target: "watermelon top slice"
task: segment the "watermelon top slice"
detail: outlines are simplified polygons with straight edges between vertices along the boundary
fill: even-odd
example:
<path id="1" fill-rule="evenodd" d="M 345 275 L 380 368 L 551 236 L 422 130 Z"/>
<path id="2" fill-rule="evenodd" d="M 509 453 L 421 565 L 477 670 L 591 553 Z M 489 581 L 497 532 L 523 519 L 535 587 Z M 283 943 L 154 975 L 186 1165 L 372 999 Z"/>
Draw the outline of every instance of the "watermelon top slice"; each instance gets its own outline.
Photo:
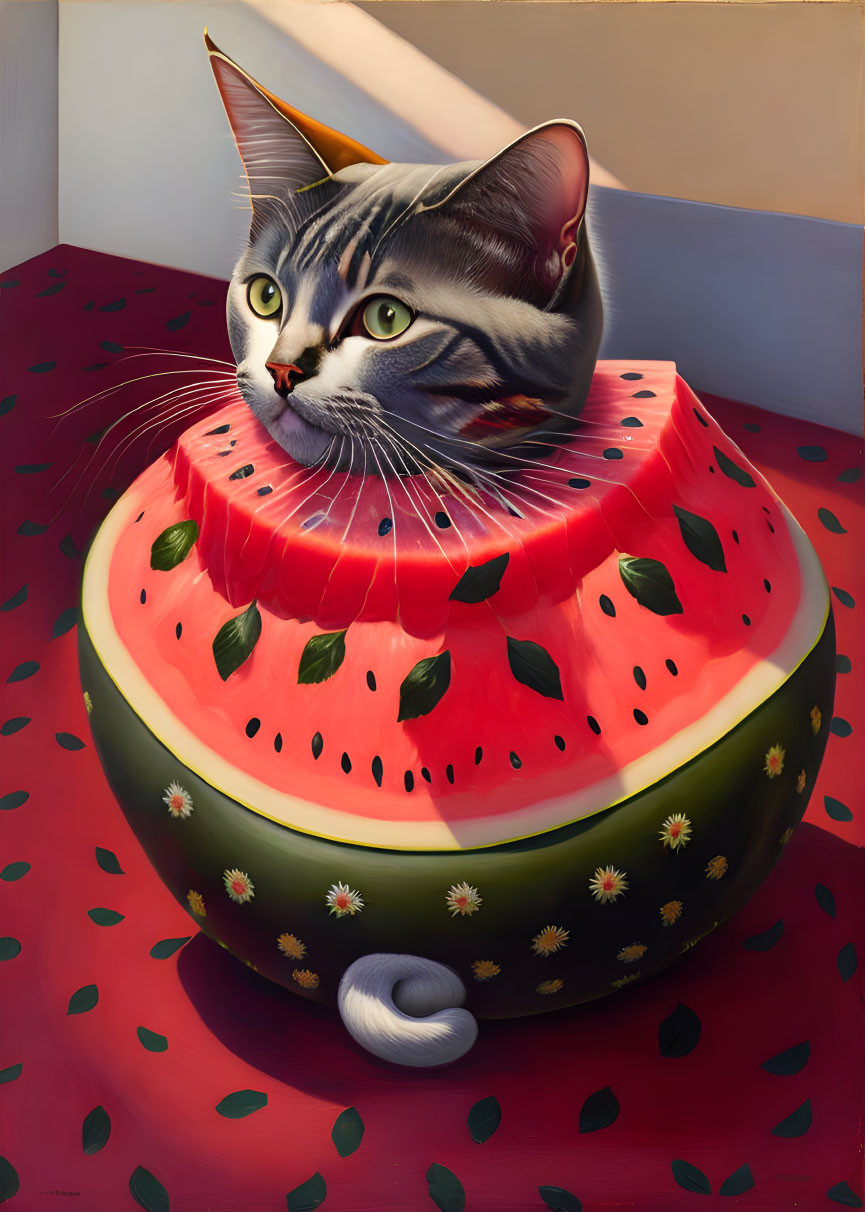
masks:
<path id="1" fill-rule="evenodd" d="M 381 478 L 300 466 L 272 441 L 240 399 L 185 432 L 174 449 L 145 471 L 115 506 L 90 549 L 84 585 L 84 616 L 101 659 L 141 720 L 182 762 L 251 810 L 298 830 L 344 842 L 400 850 L 470 850 L 536 835 L 601 811 L 665 777 L 719 740 L 781 686 L 817 642 L 829 612 L 828 590 L 815 552 L 785 507 L 676 374 L 673 363 L 599 362 L 578 433 L 535 467 L 501 474 L 498 494 L 414 476 Z"/>

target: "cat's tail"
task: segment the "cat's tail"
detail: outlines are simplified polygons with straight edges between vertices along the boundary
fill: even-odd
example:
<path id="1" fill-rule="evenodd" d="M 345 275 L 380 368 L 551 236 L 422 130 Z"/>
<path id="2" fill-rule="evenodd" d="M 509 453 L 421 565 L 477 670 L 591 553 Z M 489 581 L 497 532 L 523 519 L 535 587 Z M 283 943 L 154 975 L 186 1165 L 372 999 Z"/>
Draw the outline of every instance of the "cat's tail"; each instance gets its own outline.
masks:
<path id="1" fill-rule="evenodd" d="M 441 963 L 413 955 L 380 953 L 365 956 L 352 963 L 342 976 L 338 992 L 338 1005 L 345 1026 L 356 1041 L 376 1056 L 396 1064 L 418 1067 L 442 1065 L 457 1059 L 470 1050 L 477 1038 L 477 1022 L 469 1012 L 459 1008 L 467 996 L 465 987 L 457 974 Z"/>

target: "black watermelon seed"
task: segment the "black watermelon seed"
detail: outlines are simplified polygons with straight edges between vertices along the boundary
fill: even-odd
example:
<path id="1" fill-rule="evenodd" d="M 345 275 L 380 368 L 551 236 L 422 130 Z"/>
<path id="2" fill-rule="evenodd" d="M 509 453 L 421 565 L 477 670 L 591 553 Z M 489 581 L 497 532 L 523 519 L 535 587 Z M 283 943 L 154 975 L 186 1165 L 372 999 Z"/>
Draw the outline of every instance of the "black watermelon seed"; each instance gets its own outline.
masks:
<path id="1" fill-rule="evenodd" d="M 607 448 L 602 453 L 605 460 L 621 460 L 624 456 L 623 451 L 617 448 Z"/>
<path id="2" fill-rule="evenodd" d="M 560 751 L 564 751 L 565 747 L 565 742 L 563 738 L 559 735 L 554 735 L 554 742 L 557 747 Z"/>
<path id="3" fill-rule="evenodd" d="M 438 511 L 435 515 L 435 522 L 438 527 L 443 529 L 451 527 L 451 521 L 447 514 L 442 511 Z"/>
<path id="4" fill-rule="evenodd" d="M 509 759 L 512 766 L 515 770 L 520 769 L 522 765 L 522 761 L 515 752 L 511 751 L 509 755 Z"/>
<path id="5" fill-rule="evenodd" d="M 765 589 L 767 593 L 771 593 L 771 584 L 768 579 L 764 579 L 763 583 Z"/>
<path id="6" fill-rule="evenodd" d="M 715 474 L 715 467 L 710 465 L 708 469 L 711 474 Z"/>
<path id="7" fill-rule="evenodd" d="M 246 478 L 254 473 L 254 466 L 251 464 L 246 464 L 234 471 L 229 478 L 231 480 L 236 480 Z"/>
<path id="8" fill-rule="evenodd" d="M 601 727 L 597 720 L 592 716 L 587 716 L 587 722 L 591 730 L 597 735 L 599 735 L 601 731 Z"/>
<path id="9" fill-rule="evenodd" d="M 708 422 L 696 408 L 693 408 L 694 415 L 700 424 L 705 427 L 708 427 Z"/>
<path id="10" fill-rule="evenodd" d="M 42 534 L 48 529 L 48 525 L 44 524 L 34 523 L 26 519 L 19 527 L 17 533 L 26 537 L 30 537 Z"/>
<path id="11" fill-rule="evenodd" d="M 520 518 L 524 516 L 509 506 L 508 507 L 508 513 L 512 516 Z"/>
<path id="12" fill-rule="evenodd" d="M 449 783 L 454 784 L 454 770 L 452 764 L 448 764 L 446 767 L 446 776 Z"/>
<path id="13" fill-rule="evenodd" d="M 231 449 L 228 449 L 217 452 L 217 457 L 226 457 L 232 453 Z"/>
<path id="14" fill-rule="evenodd" d="M 770 510 L 767 506 L 763 505 L 762 504 L 762 508 L 764 512 L 768 515 L 770 515 L 771 511 Z"/>
<path id="15" fill-rule="evenodd" d="M 72 535 L 68 534 L 59 542 L 59 548 L 62 554 L 68 558 L 79 558 L 81 554 L 76 548 L 73 541 Z"/>
<path id="16" fill-rule="evenodd" d="M 767 525 L 771 533 L 775 534 L 775 529 L 770 521 L 767 518 Z"/>
<path id="17" fill-rule="evenodd" d="M 568 480 L 568 485 L 576 489 L 583 489 L 587 488 L 591 485 L 591 481 L 588 479 L 580 477 L 575 477 Z"/>
<path id="18" fill-rule="evenodd" d="M 349 756 L 346 752 L 343 752 L 341 759 L 341 766 L 344 772 L 348 774 L 351 770 L 351 762 Z"/>
<path id="19" fill-rule="evenodd" d="M 88 311 L 92 310 L 95 304 L 92 300 L 83 306 L 83 310 L 88 310 Z"/>
<path id="20" fill-rule="evenodd" d="M 301 525 L 305 529 L 311 529 L 316 527 L 320 522 L 324 520 L 325 515 L 321 513 L 317 513 L 304 520 Z"/>
<path id="21" fill-rule="evenodd" d="M 376 682 L 375 677 L 373 671 L 369 670 L 366 675 L 366 679 L 368 687 L 371 691 L 376 691 Z"/>
<path id="22" fill-rule="evenodd" d="M 182 622 L 177 622 L 175 629 L 176 638 L 179 640 L 182 634 Z"/>
<path id="23" fill-rule="evenodd" d="M 619 377 L 624 380 L 639 380 L 643 378 L 643 374 L 636 372 L 626 372 Z"/>
<path id="24" fill-rule="evenodd" d="M 313 755 L 316 760 L 319 758 L 323 750 L 323 739 L 320 732 L 316 732 L 312 739 L 311 746 Z"/>
<path id="25" fill-rule="evenodd" d="M 14 407 L 18 396 L 13 394 L 5 397 L 0 402 L 0 415 L 4 415 L 11 411 Z"/>
<path id="26" fill-rule="evenodd" d="M 414 787 L 414 777 L 411 770 L 406 770 L 404 776 L 404 785 L 407 792 L 411 792 Z"/>
<path id="27" fill-rule="evenodd" d="M 186 325 L 192 312 L 188 311 L 166 321 L 166 328 L 170 331 L 176 331 Z"/>
<path id="28" fill-rule="evenodd" d="M 629 416 L 620 421 L 620 425 L 624 427 L 631 428 L 643 427 L 643 423 L 637 418 L 633 416 Z"/>
<path id="29" fill-rule="evenodd" d="M 146 601 L 146 590 L 142 588 L 140 592 L 140 603 L 145 605 Z"/>
<path id="30" fill-rule="evenodd" d="M 6 721 L 0 728 L 0 735 L 5 736 L 12 735 L 19 731 L 31 722 L 31 717 L 25 717 L 14 717 Z"/>
<path id="31" fill-rule="evenodd" d="M 742 619 L 743 623 L 747 626 L 751 626 L 751 621 L 750 617 L 746 614 L 742 614 Z"/>
<path id="32" fill-rule="evenodd" d="M 648 718 L 646 714 L 639 709 L 633 709 L 633 714 L 636 722 L 641 725 L 646 725 L 648 722 Z"/>
<path id="33" fill-rule="evenodd" d="M 140 522 L 144 515 L 144 511 L 140 511 L 142 512 L 138 515 L 133 524 Z"/>
<path id="34" fill-rule="evenodd" d="M 665 663 L 667 668 L 669 672 L 672 676 L 678 676 L 678 671 L 677 667 L 675 663 L 672 659 L 667 659 Z"/>
<path id="35" fill-rule="evenodd" d="M 632 398 L 654 398 L 657 394 L 649 390 L 642 390 L 635 393 Z"/>
<path id="36" fill-rule="evenodd" d="M 429 770 L 425 767 L 421 767 L 421 774 L 425 781 L 431 784 L 431 776 Z"/>
<path id="37" fill-rule="evenodd" d="M 386 517 L 380 520 L 378 527 L 378 532 L 379 536 L 384 536 L 389 533 L 393 525 L 392 518 Z"/>
<path id="38" fill-rule="evenodd" d="M 229 441 L 229 446 L 233 448 L 237 445 L 237 441 L 236 439 Z"/>
<path id="39" fill-rule="evenodd" d="M 483 752 L 482 747 L 478 746 L 475 751 L 474 757 L 474 761 L 475 765 L 480 764 L 483 756 Z"/>
<path id="40" fill-rule="evenodd" d="M 381 787 L 383 774 L 383 766 L 381 757 L 377 755 L 372 760 L 371 768 L 373 776 L 378 787 Z"/>
<path id="41" fill-rule="evenodd" d="M 155 288 L 139 288 L 134 291 L 135 294 L 139 294 L 154 293 Z"/>
<path id="42" fill-rule="evenodd" d="M 126 298 L 122 297 L 112 302 L 102 306 L 98 309 L 105 312 L 112 312 L 120 310 L 124 308 L 126 304 Z"/>
<path id="43" fill-rule="evenodd" d="M 731 534 L 734 541 L 738 546 L 740 541 L 736 530 L 732 530 Z"/>
<path id="44" fill-rule="evenodd" d="M 28 585 L 26 584 L 0 606 L 0 611 L 5 612 L 12 610 L 21 605 L 27 600 L 28 594 Z"/>
<path id="45" fill-rule="evenodd" d="M 207 432 L 206 436 L 210 436 L 221 435 L 229 432 L 231 427 L 228 423 Z"/>
<path id="46" fill-rule="evenodd" d="M 283 745 L 283 739 L 279 731 L 275 736 L 273 741 L 273 745 L 274 749 L 277 753 L 281 752 Z"/>
<path id="47" fill-rule="evenodd" d="M 46 373 L 51 371 L 56 365 L 56 361 L 46 361 L 29 366 L 27 371 L 34 373 Z"/>
<path id="48" fill-rule="evenodd" d="M 121 353 L 124 349 L 123 345 L 107 340 L 100 342 L 100 347 L 107 352 L 112 353 Z"/>
<path id="49" fill-rule="evenodd" d="M 271 486 L 267 485 L 262 487 L 257 490 L 257 495 L 264 496 L 270 494 L 273 490 Z"/>
<path id="50" fill-rule="evenodd" d="M 647 681 L 646 676 L 643 670 L 640 666 L 633 666 L 633 674 L 635 681 L 641 690 L 646 690 Z"/>
<path id="51" fill-rule="evenodd" d="M 829 455 L 823 447 L 816 445 L 797 447 L 797 453 L 805 460 L 811 462 L 825 462 Z"/>
<path id="52" fill-rule="evenodd" d="M 599 599 L 600 606 L 603 612 L 610 617 L 616 617 L 616 612 L 615 607 L 610 598 L 606 595 L 601 595 Z"/>
<path id="53" fill-rule="evenodd" d="M 744 423 L 743 427 L 749 432 L 753 433 L 757 433 L 761 432 L 761 425 L 754 423 Z"/>
<path id="54" fill-rule="evenodd" d="M 260 719 L 256 717 L 252 717 L 248 721 L 245 727 L 246 734 L 250 739 L 254 737 L 260 729 L 261 723 Z"/>
<path id="55" fill-rule="evenodd" d="M 851 672 L 852 667 L 852 663 L 849 657 L 845 655 L 840 654 L 836 656 L 836 672 L 840 674 L 846 674 Z"/>
<path id="56" fill-rule="evenodd" d="M 16 465 L 13 471 L 17 474 L 36 474 L 48 469 L 53 465 L 52 461 L 47 463 Z"/>
<path id="57" fill-rule="evenodd" d="M 21 791 L 10 792 L 0 796 L 0 810 L 13 810 L 23 805 L 30 797 L 30 793 L 26 791 L 20 790 Z"/>

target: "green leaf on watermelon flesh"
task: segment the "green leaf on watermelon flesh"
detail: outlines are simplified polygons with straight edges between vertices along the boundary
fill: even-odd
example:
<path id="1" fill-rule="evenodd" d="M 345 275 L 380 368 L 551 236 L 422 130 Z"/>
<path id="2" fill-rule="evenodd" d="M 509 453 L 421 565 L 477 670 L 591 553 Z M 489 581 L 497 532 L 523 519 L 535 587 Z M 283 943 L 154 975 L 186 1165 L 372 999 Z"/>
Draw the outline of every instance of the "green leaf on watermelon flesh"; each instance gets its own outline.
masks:
<path id="1" fill-rule="evenodd" d="M 450 594 L 448 599 L 473 604 L 485 601 L 499 590 L 502 577 L 509 561 L 509 552 L 504 553 L 478 566 L 470 565 L 461 576 L 457 584 Z"/>
<path id="2" fill-rule="evenodd" d="M 398 722 L 419 717 L 429 713 L 438 703 L 448 688 L 451 674 L 451 661 L 449 649 L 441 653 L 418 662 L 403 680 L 400 687 L 400 699 Z"/>
<path id="3" fill-rule="evenodd" d="M 213 641 L 212 647 L 218 672 L 224 681 L 244 663 L 251 654 L 261 634 L 261 618 L 255 599 L 243 613 L 227 621 L 220 629 Z"/>
<path id="4" fill-rule="evenodd" d="M 532 641 L 516 639 L 508 635 L 507 640 L 507 651 L 510 668 L 516 680 L 544 696 L 561 700 L 564 698 L 558 666 L 548 652 L 540 645 Z"/>
<path id="5" fill-rule="evenodd" d="M 673 505 L 673 510 L 679 524 L 683 540 L 688 549 L 694 557 L 715 571 L 727 572 L 722 543 L 717 532 L 712 524 L 705 518 Z"/>
<path id="6" fill-rule="evenodd" d="M 725 454 L 718 447 L 714 446 L 713 450 L 720 470 L 727 476 L 744 487 L 756 487 L 755 481 L 748 473 Z"/>
<path id="7" fill-rule="evenodd" d="M 320 683 L 332 677 L 339 668 L 345 658 L 345 640 L 346 630 L 315 635 L 307 641 L 300 659 L 298 673 L 298 684 Z"/>
<path id="8" fill-rule="evenodd" d="M 151 545 L 150 569 L 161 571 L 170 571 L 187 558 L 199 535 L 199 527 L 194 520 L 189 519 L 175 524 L 164 530 Z"/>
<path id="9" fill-rule="evenodd" d="M 663 563 L 654 559 L 624 555 L 619 557 L 619 572 L 626 589 L 642 606 L 659 615 L 668 615 L 683 612 L 683 607 L 677 595 L 672 577 Z"/>

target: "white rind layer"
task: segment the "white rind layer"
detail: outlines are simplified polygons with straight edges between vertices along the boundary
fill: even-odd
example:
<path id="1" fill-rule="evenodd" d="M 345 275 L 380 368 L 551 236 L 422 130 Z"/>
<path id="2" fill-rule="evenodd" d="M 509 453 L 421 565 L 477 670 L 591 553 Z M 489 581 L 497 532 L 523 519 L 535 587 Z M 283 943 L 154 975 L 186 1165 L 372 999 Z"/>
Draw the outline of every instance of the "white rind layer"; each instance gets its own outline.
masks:
<path id="1" fill-rule="evenodd" d="M 534 836 L 591 816 L 625 800 L 659 781 L 716 743 L 784 685 L 816 644 L 825 628 L 830 603 L 828 585 L 815 550 L 789 510 L 779 501 L 798 560 L 802 595 L 786 635 L 771 656 L 758 662 L 711 710 L 652 751 L 590 787 L 500 815 L 464 820 L 452 825 L 443 821 L 394 821 L 358 816 L 287 794 L 239 770 L 226 757 L 206 746 L 170 709 L 148 681 L 118 635 L 109 608 L 108 583 L 111 555 L 129 518 L 121 500 L 109 514 L 95 538 L 85 565 L 82 595 L 83 621 L 101 662 L 127 702 L 145 725 L 178 760 L 214 787 L 256 813 L 298 831 L 350 844 L 411 851 L 468 850 Z"/>

